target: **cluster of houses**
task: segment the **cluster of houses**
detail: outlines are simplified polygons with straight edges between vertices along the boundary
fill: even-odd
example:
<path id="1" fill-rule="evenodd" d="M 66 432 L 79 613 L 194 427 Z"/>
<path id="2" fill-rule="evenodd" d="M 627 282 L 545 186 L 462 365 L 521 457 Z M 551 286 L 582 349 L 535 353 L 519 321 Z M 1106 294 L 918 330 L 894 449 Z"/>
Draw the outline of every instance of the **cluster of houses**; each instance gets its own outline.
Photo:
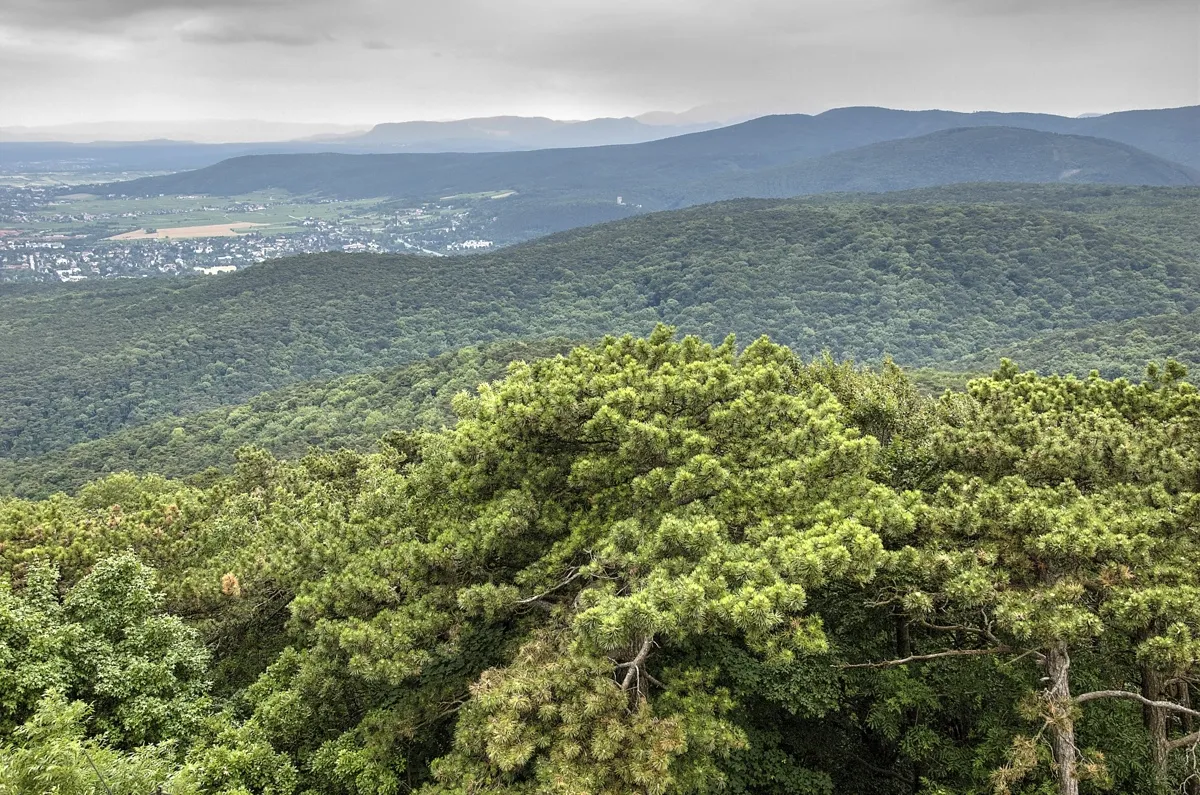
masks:
<path id="1" fill-rule="evenodd" d="M 112 239 L 115 232 L 145 221 L 142 214 L 127 211 L 99 214 L 78 211 L 43 190 L 0 189 L 0 281 L 74 281 L 166 275 L 214 275 L 230 272 L 251 264 L 284 256 L 335 251 L 351 253 L 412 252 L 435 256 L 491 250 L 499 243 L 479 236 L 496 218 L 474 216 L 470 208 L 432 204 L 340 219 L 297 217 L 291 229 L 241 230 L 234 236 L 179 238 L 164 236 Z M 238 212 L 265 209 L 266 205 L 243 202 L 235 203 Z M 150 215 L 174 212 L 157 207 Z"/>

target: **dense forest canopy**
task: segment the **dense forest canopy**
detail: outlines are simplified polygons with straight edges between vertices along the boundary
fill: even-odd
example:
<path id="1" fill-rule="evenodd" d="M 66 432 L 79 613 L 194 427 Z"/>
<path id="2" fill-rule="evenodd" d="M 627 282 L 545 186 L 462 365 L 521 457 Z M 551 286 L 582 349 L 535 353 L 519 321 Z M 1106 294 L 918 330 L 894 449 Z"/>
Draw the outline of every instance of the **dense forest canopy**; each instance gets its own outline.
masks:
<path id="1" fill-rule="evenodd" d="M 1189 318 L 1200 303 L 1195 217 L 1200 213 L 1200 193 L 1189 189 L 951 188 L 941 202 L 934 191 L 871 201 L 740 201 L 648 216 L 574 232 L 483 256 L 439 259 L 402 256 L 317 255 L 261 264 L 228 277 L 4 289 L 0 302 L 0 458 L 25 459 L 149 423 L 242 403 L 261 393 L 303 381 L 406 364 L 466 346 L 521 339 L 595 339 L 608 332 L 645 333 L 660 321 L 715 342 L 731 331 L 750 339 L 765 332 L 808 358 L 829 350 L 835 357 L 877 362 L 889 353 L 905 366 L 987 370 L 1004 350 L 1046 338 L 1028 367 L 1050 362 L 1085 374 L 1093 366 L 1107 375 L 1138 375 L 1148 360 L 1168 353 L 1194 364 Z M 1058 334 L 1153 317 L 1176 349 L 1148 342 L 1075 360 L 1050 354 Z"/>
<path id="2" fill-rule="evenodd" d="M 572 348 L 565 340 L 550 339 L 545 341 L 497 343 L 479 348 L 468 347 L 415 363 L 384 370 L 300 383 L 257 395 L 246 403 L 183 416 L 168 417 L 26 459 L 0 461 L 0 494 L 13 493 L 22 496 L 46 496 L 57 491 L 73 492 L 86 483 L 107 474 L 127 471 L 204 481 L 213 477 L 213 470 L 229 470 L 234 463 L 237 449 L 254 444 L 281 458 L 299 459 L 311 449 L 368 451 L 375 449 L 380 438 L 395 430 L 438 429 L 453 422 L 452 402 L 456 395 L 503 376 L 510 361 L 547 357 Z M 926 377 L 943 379 L 956 377 L 930 372 Z"/>
<path id="3" fill-rule="evenodd" d="M 615 793 L 1058 793 L 1194 791 L 1200 583 L 1195 565 L 1200 514 L 1200 396 L 1175 361 L 1149 368 L 1140 382 L 1036 375 L 1007 362 L 963 391 L 925 398 L 895 364 L 870 370 L 824 357 L 811 363 L 770 340 L 716 345 L 660 327 L 647 339 L 609 337 L 559 356 L 514 363 L 503 379 L 453 401 L 457 422 L 437 432 L 388 433 L 373 453 L 315 453 L 291 462 L 246 447 L 234 473 L 201 486 L 118 474 L 43 501 L 0 500 L 0 790 L 178 794 Z"/>

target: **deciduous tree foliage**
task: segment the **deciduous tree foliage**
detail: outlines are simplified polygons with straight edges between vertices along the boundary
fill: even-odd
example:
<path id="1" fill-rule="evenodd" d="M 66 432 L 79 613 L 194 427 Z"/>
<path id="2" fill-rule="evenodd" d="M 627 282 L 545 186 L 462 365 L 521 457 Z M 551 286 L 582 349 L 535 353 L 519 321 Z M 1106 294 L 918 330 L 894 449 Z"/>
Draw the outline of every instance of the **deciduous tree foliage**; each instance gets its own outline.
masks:
<path id="1" fill-rule="evenodd" d="M 391 433 L 374 453 L 318 453 L 288 462 L 251 447 L 240 452 L 236 471 L 201 488 L 152 477 L 110 476 L 72 496 L 3 504 L 0 556 L 12 585 L 0 596 L 2 756 L 20 777 L 52 758 L 82 788 L 90 775 L 149 782 L 168 793 L 377 794 L 399 793 L 996 793 L 1161 792 L 1195 786 L 1195 672 L 1200 633 L 1197 528 L 1200 517 L 1200 397 L 1177 364 L 1151 370 L 1142 382 L 1034 376 L 1008 363 L 964 392 L 926 399 L 891 362 L 873 371 L 823 358 L 809 364 L 764 338 L 739 351 L 732 338 L 716 346 L 660 328 L 649 339 L 611 338 L 560 357 L 512 364 L 505 378 L 456 399 L 457 423 L 441 432 Z"/>

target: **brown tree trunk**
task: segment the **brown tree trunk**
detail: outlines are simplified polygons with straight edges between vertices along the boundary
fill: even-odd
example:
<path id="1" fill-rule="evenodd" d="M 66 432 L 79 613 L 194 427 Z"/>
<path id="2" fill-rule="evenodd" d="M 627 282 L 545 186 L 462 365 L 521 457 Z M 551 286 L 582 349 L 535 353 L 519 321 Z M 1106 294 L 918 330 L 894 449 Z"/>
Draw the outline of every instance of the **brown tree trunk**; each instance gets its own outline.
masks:
<path id="1" fill-rule="evenodd" d="M 908 658 L 911 654 L 911 646 L 909 622 L 907 617 L 903 612 L 894 614 L 895 630 L 895 644 L 897 657 L 901 659 Z"/>
<path id="2" fill-rule="evenodd" d="M 1152 757 L 1157 787 L 1161 791 L 1165 791 L 1168 784 L 1168 761 L 1170 750 L 1168 744 L 1168 715 L 1166 710 L 1159 707 L 1143 706 L 1143 716 L 1144 724 L 1150 738 Z M 1144 697 L 1157 702 L 1163 698 L 1164 679 L 1160 672 L 1148 665 L 1143 665 L 1141 675 L 1141 692 Z"/>
<path id="3" fill-rule="evenodd" d="M 1069 676 L 1070 660 L 1066 644 L 1060 641 L 1050 646 L 1045 658 L 1045 670 L 1049 681 L 1046 694 L 1050 717 L 1053 756 L 1055 764 L 1059 795 L 1079 795 L 1079 784 L 1077 770 L 1074 725 L 1074 705 L 1071 694 Z"/>
<path id="4" fill-rule="evenodd" d="M 1185 680 L 1176 680 L 1174 685 L 1175 691 L 1175 701 L 1188 709 L 1192 708 L 1190 693 L 1190 684 Z M 1184 735 L 1194 732 L 1194 722 L 1192 716 L 1185 713 L 1180 716 Z"/>

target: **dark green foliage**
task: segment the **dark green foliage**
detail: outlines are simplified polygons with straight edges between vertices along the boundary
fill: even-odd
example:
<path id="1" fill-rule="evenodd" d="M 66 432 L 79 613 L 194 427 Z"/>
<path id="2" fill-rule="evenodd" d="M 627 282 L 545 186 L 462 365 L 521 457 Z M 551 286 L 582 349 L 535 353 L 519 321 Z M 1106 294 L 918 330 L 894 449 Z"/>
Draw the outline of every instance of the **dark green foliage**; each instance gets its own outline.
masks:
<path id="1" fill-rule="evenodd" d="M 1190 313 L 1200 302 L 1193 232 L 1160 235 L 1161 220 L 1149 222 L 1163 200 L 1180 230 L 1200 202 L 1195 193 L 1140 191 L 1128 203 L 1135 208 L 1143 197 L 1150 207 L 1122 221 L 1101 202 L 1101 217 L 1000 204 L 949 207 L 931 204 L 814 206 L 804 202 L 742 201 L 647 217 L 584 230 L 484 256 L 448 259 L 321 255 L 263 264 L 225 278 L 10 289 L 0 296 L 4 344 L 0 349 L 0 457 L 21 459 L 146 423 L 244 402 L 256 394 L 296 382 L 414 361 L 460 347 L 516 338 L 594 338 L 611 331 L 646 331 L 662 320 L 715 341 L 732 330 L 750 338 L 765 332 L 810 357 L 828 349 L 836 356 L 874 362 L 891 353 L 902 365 L 952 367 L 966 357 L 1056 331 L 1165 313 Z M 1071 199 L 1053 191 L 1046 203 Z"/>
<path id="2" fill-rule="evenodd" d="M 1068 372 L 1082 374 L 1095 370 L 1107 377 L 1139 377 L 1147 363 L 1174 357 L 1194 371 L 1200 369 L 1200 314 L 1193 313 L 1158 315 L 1117 322 L 1099 323 L 1078 329 L 1051 332 L 964 358 L 961 363 L 967 367 L 978 367 L 1002 357 L 1033 364 L 1042 372 Z"/>
<path id="3" fill-rule="evenodd" d="M 35 780 L 60 782 L 60 792 L 95 791 L 86 756 L 130 793 L 155 787 L 173 795 L 231 795 L 753 793 L 899 795 L 1112 792 L 1160 795 L 1195 775 L 1200 620 L 1196 530 L 1200 525 L 1200 396 L 1174 361 L 1149 370 L 1141 382 L 1035 375 L 1007 363 L 962 391 L 928 399 L 891 362 L 871 371 L 825 357 L 810 363 L 762 338 L 739 352 L 732 339 L 715 346 L 659 328 L 648 340 L 626 337 L 511 367 L 504 379 L 456 400 L 454 427 L 388 439 L 373 453 L 320 453 L 290 462 L 244 448 L 234 473 L 204 488 L 119 474 L 85 487 L 78 496 L 0 503 L 0 562 L 16 586 L 0 594 L 1 784 L 20 791 Z M 134 554 L 158 569 L 161 597 Z M 207 672 L 194 632 L 213 649 Z M 217 703 L 203 700 L 207 674 Z M 43 560 L 59 561 L 57 582 Z"/>
<path id="4" fill-rule="evenodd" d="M 544 342 L 497 343 L 481 349 L 465 348 L 425 361 L 388 370 L 294 385 L 255 396 L 246 404 L 152 422 L 17 462 L 0 462 L 0 491 L 25 496 L 44 496 L 55 491 L 73 491 L 85 483 L 111 473 L 125 471 L 181 478 L 216 469 L 229 470 L 238 449 L 253 444 L 283 458 L 300 458 L 312 448 L 370 450 L 389 432 L 423 428 L 435 430 L 453 422 L 452 397 L 501 377 L 512 360 L 541 358 L 569 350 L 571 344 L 549 339 Z"/>
<path id="5" fill-rule="evenodd" d="M 144 795 L 151 792 L 158 792 L 175 767 L 169 744 L 139 747 L 134 753 L 121 753 L 88 736 L 85 726 L 90 710 L 86 702 L 68 702 L 59 693 L 52 691 L 40 700 L 37 711 L 30 720 L 12 733 L 12 743 L 0 747 L 0 792 L 25 793 L 54 793 L 58 795 L 90 795 L 97 793 L 116 795 Z"/>
<path id="6" fill-rule="evenodd" d="M 129 554 L 103 559 L 59 600 L 57 571 L 42 564 L 26 570 L 22 587 L 14 592 L 10 581 L 0 580 L 0 660 L 4 663 L 0 679 L 0 731 L 9 732 L 34 716 L 35 708 L 48 690 L 90 705 L 84 724 L 88 732 L 115 747 L 132 748 L 189 735 L 198 728 L 206 685 L 204 679 L 208 658 L 194 631 L 176 617 L 162 614 L 162 597 L 154 591 L 154 573 Z"/>

